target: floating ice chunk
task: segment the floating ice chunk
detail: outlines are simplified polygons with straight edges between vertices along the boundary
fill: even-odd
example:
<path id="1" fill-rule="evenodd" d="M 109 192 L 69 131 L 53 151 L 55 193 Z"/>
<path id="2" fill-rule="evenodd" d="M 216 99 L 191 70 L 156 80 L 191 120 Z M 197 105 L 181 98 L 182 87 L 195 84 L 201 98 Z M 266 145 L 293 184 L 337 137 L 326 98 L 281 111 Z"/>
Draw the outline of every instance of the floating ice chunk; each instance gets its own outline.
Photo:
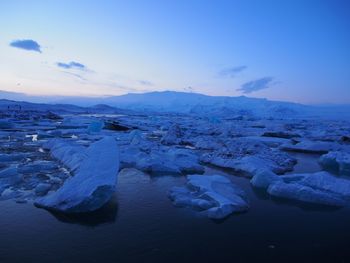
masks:
<path id="1" fill-rule="evenodd" d="M 247 136 L 249 137 L 244 137 L 245 139 L 250 140 L 254 142 L 255 141 L 260 142 L 270 147 L 277 147 L 281 145 L 289 142 L 290 140 L 288 139 L 276 137 L 272 137 L 256 136 Z"/>
<path id="2" fill-rule="evenodd" d="M 215 141 L 212 140 L 214 139 L 210 136 L 202 136 L 197 139 L 197 137 L 194 143 L 195 148 L 199 149 L 210 150 L 220 149 L 223 145 Z"/>
<path id="3" fill-rule="evenodd" d="M 28 156 L 30 155 L 26 153 L 12 153 L 10 154 L 0 154 L 0 162 L 11 162 L 20 161 L 24 159 Z"/>
<path id="4" fill-rule="evenodd" d="M 295 174 L 296 180 L 292 180 L 293 176 L 291 175 L 285 176 L 281 176 L 281 180 L 271 184 L 268 188 L 268 193 L 274 196 L 297 200 L 305 202 L 313 203 L 336 206 L 342 206 L 349 205 L 350 197 L 350 180 L 335 177 L 327 172 L 319 172 L 312 174 Z"/>
<path id="5" fill-rule="evenodd" d="M 183 174 L 204 173 L 204 167 L 201 165 L 199 163 L 198 157 L 184 149 L 170 149 L 166 151 L 165 150 L 153 149 L 153 151 L 149 149 L 145 152 L 139 148 L 135 146 L 129 147 L 123 147 L 122 151 L 121 160 L 121 168 L 135 168 L 144 172 L 154 175 L 179 175 Z"/>
<path id="6" fill-rule="evenodd" d="M 262 170 L 258 172 L 257 172 L 251 180 L 250 183 L 255 187 L 268 189 L 267 188 L 272 184 L 282 179 L 277 175 L 271 171 L 267 170 Z"/>
<path id="7" fill-rule="evenodd" d="M 142 171 L 149 173 L 153 175 L 180 175 L 181 171 L 177 165 L 170 161 L 161 157 L 151 157 L 153 158 L 148 158 L 140 160 L 136 165 L 136 168 Z"/>
<path id="8" fill-rule="evenodd" d="M 309 187 L 301 184 L 293 183 L 289 184 L 281 182 L 277 182 L 277 183 L 270 185 L 268 189 L 268 193 L 274 196 L 306 202 L 320 204 L 335 206 L 344 206 L 346 203 L 340 196 L 330 193 Z"/>
<path id="9" fill-rule="evenodd" d="M 58 168 L 57 164 L 53 162 L 49 161 L 36 161 L 32 163 L 31 163 L 21 166 L 18 168 L 18 172 L 26 174 L 40 172 L 44 172 L 54 170 Z"/>
<path id="10" fill-rule="evenodd" d="M 336 177 L 331 174 L 327 172 L 318 172 L 305 177 L 299 182 L 302 184 L 320 190 L 329 192 L 343 196 L 346 199 L 350 199 L 350 180 Z"/>
<path id="11" fill-rule="evenodd" d="M 267 137 L 271 137 L 280 138 L 289 139 L 297 137 L 301 137 L 300 135 L 296 133 L 292 133 L 283 131 L 266 131 L 268 132 L 264 132 L 262 136 Z"/>
<path id="12" fill-rule="evenodd" d="M 280 174 L 287 171 L 292 170 L 295 163 L 295 160 L 291 158 L 278 163 L 274 160 L 270 159 L 268 155 L 266 158 L 262 158 L 262 156 L 246 156 L 242 158 L 233 159 L 233 158 L 229 159 L 219 156 L 215 156 L 210 157 L 210 156 L 203 156 L 202 161 L 221 167 L 231 169 L 247 177 L 251 178 L 260 171 L 265 170 L 269 170 L 275 173 Z"/>
<path id="13" fill-rule="evenodd" d="M 140 131 L 136 129 L 134 130 L 132 130 L 129 135 L 129 140 L 131 145 L 136 145 L 141 143 L 142 141 L 142 135 Z"/>
<path id="14" fill-rule="evenodd" d="M 346 152 L 340 151 L 336 152 L 330 152 L 327 154 L 321 156 L 319 160 L 320 165 L 326 170 L 328 171 L 337 173 L 337 174 L 350 176 L 350 154 Z"/>
<path id="15" fill-rule="evenodd" d="M 178 167 L 183 174 L 200 174 L 204 173 L 204 168 L 203 166 L 199 164 L 199 160 L 198 156 L 184 149 L 174 148 L 176 149 L 173 149 L 169 150 L 165 156 Z"/>
<path id="16" fill-rule="evenodd" d="M 181 142 L 181 138 L 183 135 L 179 125 L 175 124 L 171 126 L 170 125 L 169 129 L 162 139 L 161 142 L 162 144 L 169 145 L 175 145 L 180 143 Z"/>
<path id="17" fill-rule="evenodd" d="M 35 191 L 36 195 L 41 196 L 42 196 L 46 195 L 51 188 L 52 187 L 51 184 L 45 183 L 40 183 L 36 186 Z"/>
<path id="18" fill-rule="evenodd" d="M 281 146 L 281 149 L 285 151 L 290 151 L 306 153 L 327 153 L 330 151 L 341 149 L 341 145 L 338 144 L 333 142 L 312 141 L 302 141 L 294 145 L 288 143 Z"/>
<path id="19" fill-rule="evenodd" d="M 87 131 L 89 134 L 98 133 L 101 131 L 104 126 L 104 122 L 100 121 L 92 121 L 89 125 L 87 129 Z"/>
<path id="20" fill-rule="evenodd" d="M 22 177 L 18 172 L 18 170 L 16 166 L 11 166 L 0 171 L 0 194 L 1 194 L 3 190 L 10 186 L 12 186 L 16 184 L 21 182 L 22 178 Z"/>
<path id="21" fill-rule="evenodd" d="M 169 198 L 173 201 L 174 205 L 191 207 L 195 209 L 203 210 L 209 218 L 216 219 L 224 218 L 231 214 L 231 213 L 245 211 L 249 208 L 245 192 L 232 183 L 228 178 L 220 175 L 190 175 L 186 177 L 188 181 L 186 187 L 173 187 L 169 193 Z"/>
<path id="22" fill-rule="evenodd" d="M 37 200 L 35 204 L 40 207 L 63 212 L 70 213 L 90 212 L 98 209 L 108 202 L 115 191 L 115 188 L 117 180 L 117 175 L 119 168 L 119 155 L 117 143 L 113 137 L 106 137 L 101 140 L 90 145 L 86 152 L 86 155 L 74 176 L 66 180 L 63 186 L 55 192 L 43 198 Z"/>
<path id="23" fill-rule="evenodd" d="M 86 153 L 86 149 L 84 146 L 78 145 L 73 144 L 60 139 L 52 139 L 47 142 L 43 147 L 50 150 L 52 156 L 57 159 L 61 162 L 73 172 L 77 170 L 79 166 L 82 161 L 86 156 L 85 151 Z"/>

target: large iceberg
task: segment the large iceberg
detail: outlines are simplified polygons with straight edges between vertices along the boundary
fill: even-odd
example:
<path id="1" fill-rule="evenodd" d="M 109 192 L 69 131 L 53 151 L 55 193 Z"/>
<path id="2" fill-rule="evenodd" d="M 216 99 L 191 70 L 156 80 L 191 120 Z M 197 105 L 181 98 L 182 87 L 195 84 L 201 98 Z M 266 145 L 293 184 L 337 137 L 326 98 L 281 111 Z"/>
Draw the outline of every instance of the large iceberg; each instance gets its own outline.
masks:
<path id="1" fill-rule="evenodd" d="M 77 170 L 83 159 L 86 158 L 86 149 L 84 146 L 75 144 L 66 141 L 61 139 L 52 139 L 47 142 L 47 143 L 43 145 L 43 148 L 48 149 L 50 150 L 50 154 L 73 172 Z"/>
<path id="2" fill-rule="evenodd" d="M 194 209 L 203 210 L 209 218 L 216 219 L 224 218 L 232 213 L 245 211 L 248 210 L 249 206 L 245 192 L 232 183 L 228 178 L 220 175 L 189 175 L 187 178 L 187 185 L 184 187 L 173 187 L 169 193 L 169 197 L 176 206 L 186 206 L 194 208 Z"/>
<path id="3" fill-rule="evenodd" d="M 90 147 L 85 151 L 85 157 L 82 161 L 74 176 L 66 180 L 63 186 L 55 192 L 43 198 L 37 200 L 35 204 L 40 207 L 62 212 L 73 213 L 88 212 L 96 210 L 109 201 L 115 190 L 117 179 L 117 175 L 119 168 L 119 152 L 117 143 L 113 137 L 106 137 L 88 146 Z"/>

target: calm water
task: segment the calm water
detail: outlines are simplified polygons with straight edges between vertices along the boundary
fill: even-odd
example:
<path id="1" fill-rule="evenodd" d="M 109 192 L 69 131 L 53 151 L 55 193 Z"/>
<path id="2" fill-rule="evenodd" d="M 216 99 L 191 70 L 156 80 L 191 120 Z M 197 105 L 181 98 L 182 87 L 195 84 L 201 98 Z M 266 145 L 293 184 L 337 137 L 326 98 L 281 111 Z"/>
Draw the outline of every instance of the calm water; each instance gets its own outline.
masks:
<path id="1" fill-rule="evenodd" d="M 182 177 L 152 177 L 138 174 L 131 177 L 120 176 L 117 193 L 113 201 L 101 211 L 93 216 L 69 217 L 52 214 L 44 210 L 35 208 L 32 204 L 17 204 L 12 201 L 0 201 L 0 262 L 146 262 L 318 262 L 350 262 L 350 209 L 326 209 L 315 206 L 302 206 L 297 203 L 273 200 L 265 194 L 252 189 L 247 179 L 229 175 L 232 180 L 241 186 L 248 192 L 252 208 L 246 213 L 232 216 L 222 221 L 212 221 L 189 209 L 173 207 L 167 196 L 168 189 L 175 185 L 182 185 L 186 180 Z M 317 171 L 319 168 L 315 161 L 316 157 L 307 157 L 299 155 L 300 161 L 295 170 L 299 172 Z M 207 173 L 214 172 L 209 167 Z M 224 174 L 223 170 L 215 172 Z"/>

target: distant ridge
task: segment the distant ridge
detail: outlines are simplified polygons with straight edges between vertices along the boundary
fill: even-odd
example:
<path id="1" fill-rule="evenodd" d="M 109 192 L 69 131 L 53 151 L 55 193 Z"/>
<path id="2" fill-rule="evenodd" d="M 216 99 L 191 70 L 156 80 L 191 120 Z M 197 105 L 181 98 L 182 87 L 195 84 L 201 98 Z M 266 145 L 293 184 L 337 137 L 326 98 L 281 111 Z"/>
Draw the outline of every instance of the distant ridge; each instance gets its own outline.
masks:
<path id="1" fill-rule="evenodd" d="M 269 118 L 267 117 L 282 118 L 319 117 L 343 119 L 350 118 L 350 105 L 337 105 L 317 106 L 305 105 L 291 102 L 273 101 L 262 98 L 253 98 L 242 96 L 235 97 L 223 96 L 210 96 L 202 94 L 171 91 L 161 91 L 142 93 L 130 93 L 118 96 L 102 97 L 95 98 L 87 97 L 41 96 L 30 96 L 25 94 L 5 91 L 0 91 L 0 99 L 10 99 L 18 101 L 25 101 L 54 104 L 70 104 L 82 107 L 89 107 L 93 106 L 97 109 L 103 109 L 109 111 L 108 107 L 145 112 L 180 113 L 213 116 L 231 116 L 242 115 Z"/>

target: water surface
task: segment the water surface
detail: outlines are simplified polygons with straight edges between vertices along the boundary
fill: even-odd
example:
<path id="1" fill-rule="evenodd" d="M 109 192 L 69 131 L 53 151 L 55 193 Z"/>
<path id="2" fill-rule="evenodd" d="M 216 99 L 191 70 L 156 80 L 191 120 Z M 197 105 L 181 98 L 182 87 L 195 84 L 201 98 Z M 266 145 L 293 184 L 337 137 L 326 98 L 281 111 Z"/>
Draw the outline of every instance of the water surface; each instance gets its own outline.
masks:
<path id="1" fill-rule="evenodd" d="M 86 262 L 215 262 L 350 262 L 349 242 L 350 238 L 350 208 L 334 209 L 308 205 L 287 201 L 271 199 L 268 195 L 251 187 L 248 179 L 227 174 L 223 171 L 208 168 L 206 173 L 218 173 L 226 175 L 246 190 L 250 200 L 251 207 L 248 212 L 231 216 L 225 220 L 213 221 L 188 208 L 175 208 L 167 197 L 167 192 L 172 186 L 185 184 L 185 177 L 153 177 L 143 174 L 123 175 L 119 177 L 117 193 L 111 203 L 94 215 L 73 217 L 51 214 L 45 210 L 36 208 L 31 203 L 18 204 L 13 201 L 0 201 L 0 262 Z M 295 172 L 312 172 L 318 170 L 317 156 L 298 155 L 299 162 Z"/>

